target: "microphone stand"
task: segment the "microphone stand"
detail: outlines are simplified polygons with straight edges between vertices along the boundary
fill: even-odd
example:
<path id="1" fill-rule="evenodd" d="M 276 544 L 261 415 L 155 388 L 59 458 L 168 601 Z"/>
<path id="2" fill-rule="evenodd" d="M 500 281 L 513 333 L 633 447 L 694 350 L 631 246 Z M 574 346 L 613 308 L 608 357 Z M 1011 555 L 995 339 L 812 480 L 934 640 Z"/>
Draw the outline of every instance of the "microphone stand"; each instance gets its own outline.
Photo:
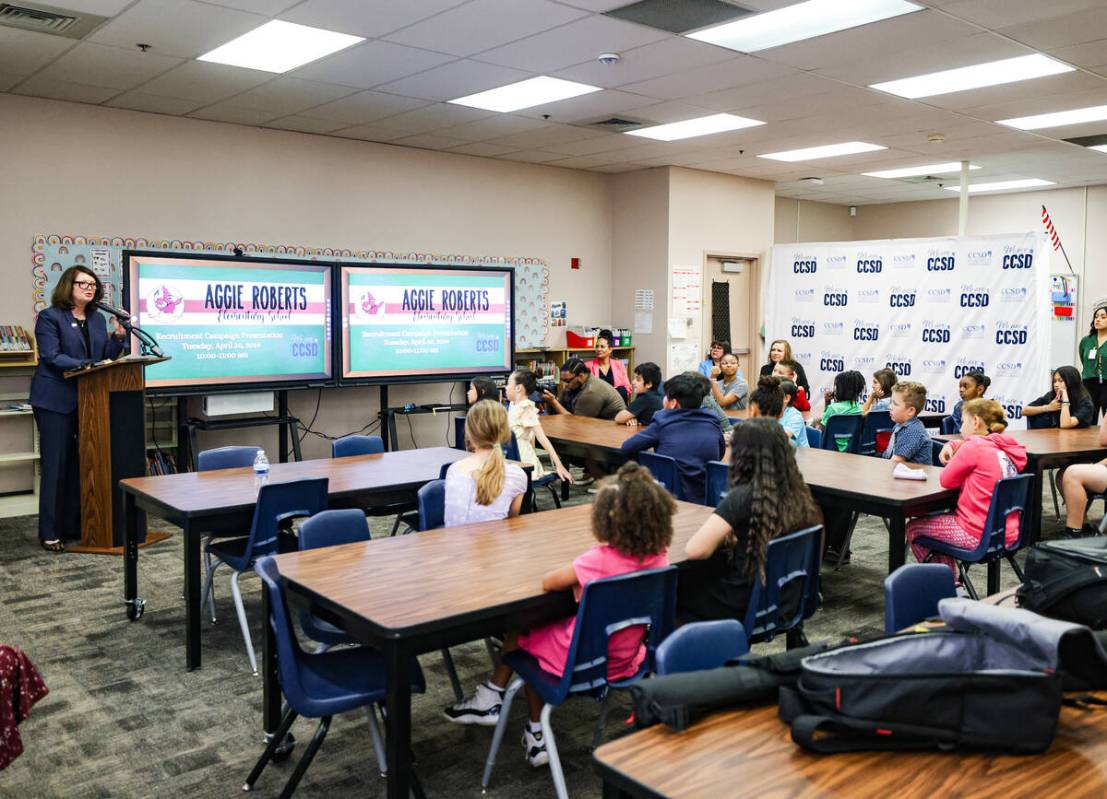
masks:
<path id="1" fill-rule="evenodd" d="M 123 328 L 128 334 L 133 335 L 140 341 L 140 355 L 144 357 L 164 357 L 164 354 L 154 337 L 137 326 L 132 324 L 128 321 L 120 320 Z"/>

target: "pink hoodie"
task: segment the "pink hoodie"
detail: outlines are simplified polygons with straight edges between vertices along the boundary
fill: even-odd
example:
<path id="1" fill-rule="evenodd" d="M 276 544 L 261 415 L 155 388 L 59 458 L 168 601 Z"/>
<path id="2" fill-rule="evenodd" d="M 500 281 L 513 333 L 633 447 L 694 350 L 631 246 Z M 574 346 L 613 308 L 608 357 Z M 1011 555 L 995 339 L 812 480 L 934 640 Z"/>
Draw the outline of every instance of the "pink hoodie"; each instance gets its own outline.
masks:
<path id="1" fill-rule="evenodd" d="M 987 435 L 974 435 L 960 443 L 950 461 L 941 472 L 940 481 L 943 488 L 961 488 L 955 515 L 963 530 L 978 537 L 982 535 L 992 497 L 999 479 L 1020 473 L 1027 463 L 1026 447 L 1010 436 L 1002 433 L 991 433 Z M 1014 543 L 1018 532 L 1017 516 L 1013 514 L 1007 524 L 1007 543 Z"/>

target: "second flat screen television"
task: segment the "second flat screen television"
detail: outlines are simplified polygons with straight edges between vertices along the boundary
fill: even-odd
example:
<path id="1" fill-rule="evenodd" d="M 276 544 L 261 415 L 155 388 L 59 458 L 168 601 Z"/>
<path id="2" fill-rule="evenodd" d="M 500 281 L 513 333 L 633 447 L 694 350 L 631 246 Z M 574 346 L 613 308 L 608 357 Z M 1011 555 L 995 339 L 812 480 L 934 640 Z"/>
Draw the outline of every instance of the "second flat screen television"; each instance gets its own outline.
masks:
<path id="1" fill-rule="evenodd" d="M 513 270 L 505 267 L 455 268 L 376 264 L 339 266 L 339 284 L 341 319 L 341 380 L 348 382 L 371 382 L 380 383 L 443 380 L 480 374 L 502 374 L 513 369 Z"/>

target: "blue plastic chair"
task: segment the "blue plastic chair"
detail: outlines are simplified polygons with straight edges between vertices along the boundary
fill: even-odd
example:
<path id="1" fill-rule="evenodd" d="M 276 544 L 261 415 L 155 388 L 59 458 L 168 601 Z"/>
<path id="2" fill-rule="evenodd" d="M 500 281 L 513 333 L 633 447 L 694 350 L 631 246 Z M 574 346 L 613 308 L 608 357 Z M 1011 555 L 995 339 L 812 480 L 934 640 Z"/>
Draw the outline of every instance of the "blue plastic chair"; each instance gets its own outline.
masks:
<path id="1" fill-rule="evenodd" d="M 436 529 L 444 527 L 445 482 L 443 478 L 426 483 L 417 491 L 418 521 L 418 531 L 424 531 Z"/>
<path id="2" fill-rule="evenodd" d="M 861 414 L 838 414 L 828 418 L 821 442 L 821 448 L 826 450 L 856 454 L 860 452 L 861 431 L 864 418 Z M 845 449 L 841 449 L 837 443 L 844 438 L 849 440 Z"/>
<path id="3" fill-rule="evenodd" d="M 324 510 L 304 521 L 300 527 L 298 541 L 300 551 L 371 540 L 371 534 L 365 515 L 358 509 Z M 301 629 L 306 636 L 320 643 L 320 652 L 338 644 L 351 643 L 351 639 L 342 629 L 301 609 L 298 613 Z"/>
<path id="4" fill-rule="evenodd" d="M 369 708 L 373 743 L 379 762 L 384 762 L 384 751 L 372 706 L 385 700 L 386 694 L 386 670 L 383 656 L 375 650 L 363 647 L 341 649 L 324 653 L 308 654 L 301 649 L 295 638 L 280 582 L 280 574 L 272 557 L 263 557 L 253 566 L 270 598 L 270 619 L 276 642 L 278 677 L 281 690 L 287 700 L 287 709 L 276 732 L 246 779 L 243 790 L 249 792 L 286 736 L 297 716 L 321 719 L 313 737 L 282 790 L 281 797 L 290 797 L 322 744 L 334 715 L 363 707 Z M 417 661 L 412 657 L 411 690 L 421 694 L 426 688 Z"/>
<path id="5" fill-rule="evenodd" d="M 663 676 L 670 674 L 711 669 L 718 667 L 747 653 L 750 648 L 745 632 L 740 622 L 732 619 L 688 623 L 678 628 L 659 645 L 656 655 L 656 675 Z"/>
<path id="6" fill-rule="evenodd" d="M 673 457 L 664 455 L 649 451 L 643 451 L 638 454 L 638 462 L 649 470 L 655 479 L 660 483 L 678 500 L 683 499 L 682 485 L 678 465 Z"/>
<path id="7" fill-rule="evenodd" d="M 1010 563 L 1020 581 L 1024 578 L 1021 570 L 1014 558 L 1014 554 L 1025 545 L 1030 515 L 1027 511 L 1033 479 L 1032 475 L 1025 474 L 1004 478 L 996 483 L 980 542 L 974 549 L 965 549 L 953 546 L 946 542 L 923 536 L 915 539 L 914 543 L 921 545 L 932 552 L 946 555 L 956 560 L 962 583 L 973 599 L 979 599 L 978 595 L 968 576 L 968 566 L 976 563 L 997 564 L 1004 558 Z M 1009 515 L 1015 512 L 1019 513 L 1019 534 L 1014 546 L 1006 546 L 1006 521 Z"/>
<path id="8" fill-rule="evenodd" d="M 728 490 L 729 466 L 723 461 L 709 461 L 706 465 L 706 494 L 704 504 L 710 507 L 716 507 Z"/>
<path id="9" fill-rule="evenodd" d="M 541 715 L 542 730 L 549 757 L 549 765 L 557 797 L 566 799 L 567 791 L 551 723 L 551 712 L 571 695 L 587 695 L 599 700 L 605 699 L 610 688 L 628 687 L 653 669 L 657 648 L 673 627 L 675 610 L 677 576 L 675 566 L 648 570 L 595 580 L 584 586 L 577 612 L 575 626 L 567 657 L 567 666 L 562 676 L 545 672 L 533 656 L 521 649 L 505 653 L 502 660 L 517 674 L 506 690 L 482 779 L 482 789 L 487 789 L 498 750 L 508 722 L 512 700 L 525 683 L 538 693 L 544 703 Z M 617 631 L 645 625 L 646 656 L 635 675 L 610 683 L 607 674 L 608 638 Z M 593 745 L 597 745 L 602 729 L 597 727 Z"/>
<path id="10" fill-rule="evenodd" d="M 951 415 L 941 418 L 941 430 L 943 435 L 951 435 L 959 433 L 959 428 Z"/>
<path id="11" fill-rule="evenodd" d="M 454 448 L 462 451 L 466 451 L 465 438 L 465 429 L 466 417 L 463 415 L 455 417 L 454 422 L 455 433 Z"/>
<path id="12" fill-rule="evenodd" d="M 807 426 L 806 429 L 809 447 L 816 449 L 821 449 L 822 445 L 823 435 L 821 430 Z"/>
<path id="13" fill-rule="evenodd" d="M 208 572 L 202 598 L 210 595 L 215 571 L 222 562 L 232 569 L 231 588 L 240 627 L 252 672 L 257 675 L 256 658 L 238 583 L 240 575 L 250 571 L 258 557 L 296 550 L 296 544 L 292 536 L 279 530 L 282 524 L 295 518 L 310 517 L 327 508 L 328 498 L 328 478 L 314 478 L 288 482 L 262 485 L 259 491 L 249 536 L 209 543 L 205 551 L 215 558 Z"/>
<path id="14" fill-rule="evenodd" d="M 879 455 L 876 451 L 876 436 L 878 432 L 889 431 L 894 427 L 889 411 L 870 411 L 863 419 L 860 447 L 860 453 L 868 455 Z"/>
<path id="15" fill-rule="evenodd" d="M 904 564 L 884 580 L 885 616 L 885 633 L 892 634 L 938 615 L 937 606 L 940 599 L 957 596 L 952 573 L 945 565 L 934 563 Z"/>
<path id="16" fill-rule="evenodd" d="M 941 441 L 932 441 L 932 466 L 943 467 L 940 458 L 940 454 L 944 446 L 945 442 Z"/>
<path id="17" fill-rule="evenodd" d="M 803 621 L 813 616 L 818 607 L 822 536 L 823 525 L 817 525 L 771 540 L 767 549 L 765 565 L 765 580 L 755 579 L 743 627 L 750 642 L 770 641 L 783 632 L 787 635 L 787 649 L 807 645 L 802 627 Z"/>
<path id="18" fill-rule="evenodd" d="M 380 454 L 385 451 L 383 439 L 379 436 L 351 435 L 332 441 L 332 458 L 366 455 Z M 403 515 L 415 511 L 415 502 L 407 501 L 369 507 L 360 509 L 367 515 L 375 517 L 396 516 L 390 535 L 396 534 L 403 519 Z"/>

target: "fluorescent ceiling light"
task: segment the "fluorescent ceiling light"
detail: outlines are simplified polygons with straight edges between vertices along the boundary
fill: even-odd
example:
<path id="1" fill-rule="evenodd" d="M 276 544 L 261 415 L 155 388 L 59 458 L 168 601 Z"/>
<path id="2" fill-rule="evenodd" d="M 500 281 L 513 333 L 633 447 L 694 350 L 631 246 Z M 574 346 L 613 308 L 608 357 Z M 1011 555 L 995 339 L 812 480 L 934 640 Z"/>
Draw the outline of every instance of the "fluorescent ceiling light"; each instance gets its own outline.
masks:
<path id="1" fill-rule="evenodd" d="M 746 53 L 754 52 L 847 29 L 920 10 L 922 6 L 903 0 L 854 0 L 848 3 L 841 0 L 810 0 L 772 11 L 744 17 L 734 21 L 686 35 L 691 38 Z"/>
<path id="2" fill-rule="evenodd" d="M 1107 144 L 1102 145 L 1097 145 L 1086 148 L 1089 149 L 1101 152 L 1107 153 Z"/>
<path id="3" fill-rule="evenodd" d="M 992 182 L 988 183 L 970 184 L 968 188 L 969 193 L 976 193 L 1039 187 L 1054 185 L 1054 182 L 1040 179 L 1022 179 L 1018 180 Z M 959 186 L 945 186 L 944 189 L 948 191 L 959 192 L 960 190 Z"/>
<path id="4" fill-rule="evenodd" d="M 664 141 L 671 141 L 762 125 L 764 122 L 726 113 L 722 113 L 665 124 L 625 132 L 629 135 L 644 137 Z"/>
<path id="5" fill-rule="evenodd" d="M 1093 107 L 1001 120 L 997 123 L 1025 130 L 1030 130 L 1100 121 L 1107 119 L 1107 105 Z"/>
<path id="6" fill-rule="evenodd" d="M 759 155 L 763 158 L 789 162 L 819 159 L 874 151 L 887 149 L 883 146 L 856 141 Z"/>
<path id="7" fill-rule="evenodd" d="M 960 172 L 961 166 L 959 162 L 950 162 L 946 163 L 909 167 L 873 172 L 863 173 L 863 175 L 871 177 L 890 179 Z M 976 165 L 970 165 L 969 170 L 977 170 L 982 168 Z"/>
<path id="8" fill-rule="evenodd" d="M 497 112 L 509 112 L 545 104 L 599 91 L 600 87 L 544 76 L 537 77 L 449 101 L 450 103 Z"/>
<path id="9" fill-rule="evenodd" d="M 277 20 L 273 20 L 199 57 L 199 60 L 277 73 L 282 73 L 364 41 L 364 37 L 355 36 Z"/>
<path id="10" fill-rule="evenodd" d="M 871 85 L 872 88 L 910 99 L 932 96 L 1009 83 L 1073 71 L 1073 67 L 1038 54 L 1033 54 L 965 67 L 941 71 L 918 76 Z"/>

